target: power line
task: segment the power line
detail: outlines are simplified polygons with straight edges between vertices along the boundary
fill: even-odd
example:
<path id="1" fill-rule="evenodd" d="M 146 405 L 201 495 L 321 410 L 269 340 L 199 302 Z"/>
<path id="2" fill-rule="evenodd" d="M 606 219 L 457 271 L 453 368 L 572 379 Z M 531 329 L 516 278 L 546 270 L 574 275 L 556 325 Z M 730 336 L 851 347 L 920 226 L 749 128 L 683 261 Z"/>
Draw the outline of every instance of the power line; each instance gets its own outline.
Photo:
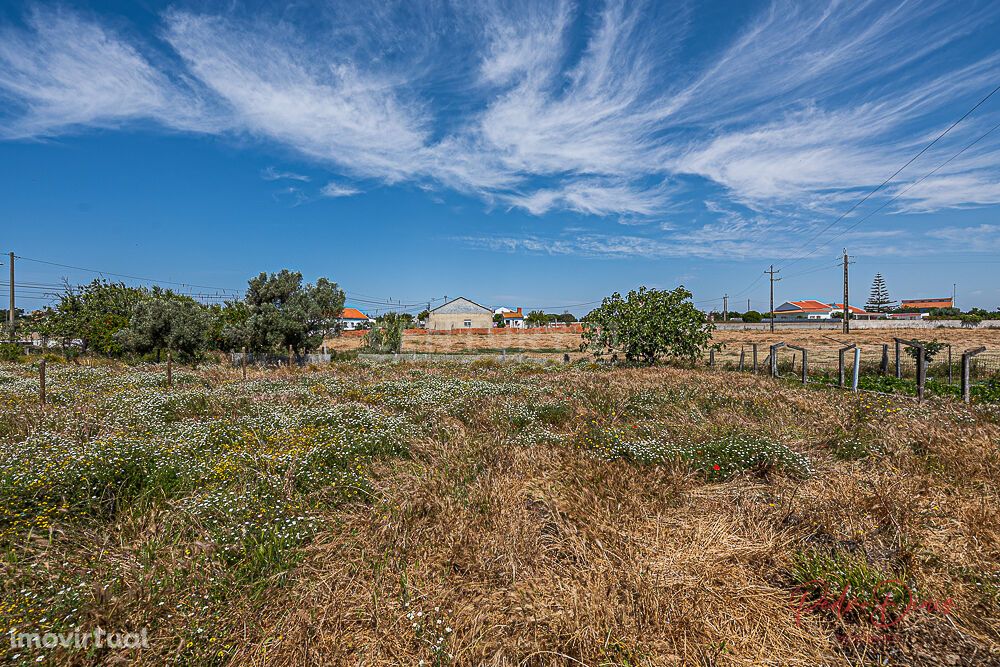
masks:
<path id="1" fill-rule="evenodd" d="M 834 220 L 805 242 L 801 247 L 805 247 L 843 219 L 895 178 L 900 173 L 932 147 L 958 125 L 962 122 L 993 96 L 996 92 L 1000 91 L 1000 85 L 998 85 L 964 114 L 949 126 L 890 176 L 855 203 Z M 800 257 L 781 268 L 786 268 L 804 258 Z"/>
<path id="2" fill-rule="evenodd" d="M 989 135 L 1000 127 L 1000 123 L 998 123 L 974 140 L 929 172 L 899 191 L 891 198 L 848 227 L 832 237 L 822 245 L 817 247 L 813 252 L 831 243 L 838 238 L 851 231 L 888 206 L 914 187 L 936 173 Z"/>
<path id="3" fill-rule="evenodd" d="M 44 260 L 15 255 L 17 259 L 81 271 L 98 274 L 158 284 L 166 284 L 239 293 L 239 291 L 231 288 L 220 287 L 173 281 L 148 278 L 82 267 L 70 265 Z"/>

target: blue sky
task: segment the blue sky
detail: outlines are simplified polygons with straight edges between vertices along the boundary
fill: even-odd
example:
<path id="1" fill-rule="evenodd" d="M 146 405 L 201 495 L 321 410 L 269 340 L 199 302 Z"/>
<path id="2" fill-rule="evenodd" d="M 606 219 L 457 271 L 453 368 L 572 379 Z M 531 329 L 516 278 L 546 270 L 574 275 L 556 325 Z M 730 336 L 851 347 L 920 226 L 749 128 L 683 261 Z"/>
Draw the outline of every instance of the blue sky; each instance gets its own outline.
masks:
<path id="1" fill-rule="evenodd" d="M 260 271 L 287 267 L 340 282 L 353 305 L 375 312 L 389 298 L 408 304 L 461 295 L 489 304 L 586 312 L 595 299 L 639 286 L 687 286 L 706 309 L 728 292 L 733 308 L 766 308 L 766 265 L 782 268 L 777 299 L 839 298 L 838 255 L 845 246 L 854 259 L 851 293 L 863 302 L 875 271 L 884 273 L 893 298 L 947 296 L 956 282 L 960 306 L 1000 307 L 1000 128 L 1000 92 L 992 97 L 875 195 L 840 221 L 839 216 L 1000 84 L 1000 4 L 995 2 L 451 3 L 422 2 L 225 3 L 144 2 L 5 3 L 0 10 L 0 247 L 27 258 L 17 265 L 26 307 L 43 305 L 46 284 L 90 279 L 94 273 L 32 260 L 191 285 L 177 287 L 213 299 Z"/>

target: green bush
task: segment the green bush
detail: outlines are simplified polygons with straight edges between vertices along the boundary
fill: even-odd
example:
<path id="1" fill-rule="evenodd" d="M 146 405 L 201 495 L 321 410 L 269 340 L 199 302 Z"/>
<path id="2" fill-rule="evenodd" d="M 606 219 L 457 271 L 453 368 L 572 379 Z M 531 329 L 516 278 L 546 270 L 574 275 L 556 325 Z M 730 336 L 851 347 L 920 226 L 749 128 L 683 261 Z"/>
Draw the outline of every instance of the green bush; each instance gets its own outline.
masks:
<path id="1" fill-rule="evenodd" d="M 14 343 L 0 343 L 0 361 L 13 362 L 19 361 L 22 355 L 22 351 L 21 346 Z"/>

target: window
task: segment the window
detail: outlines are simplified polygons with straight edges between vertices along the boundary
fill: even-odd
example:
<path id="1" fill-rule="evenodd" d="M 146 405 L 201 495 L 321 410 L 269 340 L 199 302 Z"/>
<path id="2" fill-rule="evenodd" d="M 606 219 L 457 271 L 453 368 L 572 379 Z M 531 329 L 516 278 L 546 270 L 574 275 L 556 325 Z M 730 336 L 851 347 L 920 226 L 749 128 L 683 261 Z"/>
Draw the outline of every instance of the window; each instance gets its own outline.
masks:
<path id="1" fill-rule="evenodd" d="M 464 320 L 464 327 L 469 328 L 473 327 L 472 326 L 472 321 L 471 319 L 468 319 Z"/>

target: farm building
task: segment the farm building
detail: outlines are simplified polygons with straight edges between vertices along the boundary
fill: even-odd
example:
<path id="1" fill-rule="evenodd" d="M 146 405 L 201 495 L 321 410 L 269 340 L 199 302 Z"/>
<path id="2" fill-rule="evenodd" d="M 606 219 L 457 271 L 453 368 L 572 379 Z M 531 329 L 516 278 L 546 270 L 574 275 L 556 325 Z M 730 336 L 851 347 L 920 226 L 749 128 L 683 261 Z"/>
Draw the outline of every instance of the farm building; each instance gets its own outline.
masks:
<path id="1" fill-rule="evenodd" d="M 922 313 L 928 313 L 931 309 L 950 308 L 954 307 L 952 298 L 925 298 L 923 299 L 905 299 L 900 301 L 900 309 L 909 310 L 915 310 Z"/>
<path id="2" fill-rule="evenodd" d="M 343 309 L 341 315 L 338 319 L 341 329 L 349 331 L 363 328 L 367 328 L 369 324 L 374 322 L 374 320 L 356 308 L 352 308 L 348 307 Z"/>
<path id="3" fill-rule="evenodd" d="M 427 330 L 446 330 L 468 328 L 491 328 L 493 324 L 493 311 L 464 297 L 458 297 L 430 311 L 427 324 Z"/>

